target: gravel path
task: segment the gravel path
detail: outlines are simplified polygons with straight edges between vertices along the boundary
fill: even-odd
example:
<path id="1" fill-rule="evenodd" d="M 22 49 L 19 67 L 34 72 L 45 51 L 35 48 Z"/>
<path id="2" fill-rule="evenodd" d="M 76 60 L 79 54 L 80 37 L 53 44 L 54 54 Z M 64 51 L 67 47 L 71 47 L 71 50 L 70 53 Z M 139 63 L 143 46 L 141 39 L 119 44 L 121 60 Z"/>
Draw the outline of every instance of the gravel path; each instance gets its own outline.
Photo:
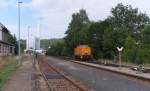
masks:
<path id="1" fill-rule="evenodd" d="M 2 91 L 38 91 L 34 88 L 36 88 L 35 85 L 35 77 L 34 73 L 35 71 L 32 66 L 32 60 L 28 60 L 24 62 L 23 62 L 22 66 L 18 69 L 11 79 L 12 80 L 9 80 L 7 84 L 5 86 Z"/>
<path id="2" fill-rule="evenodd" d="M 48 60 L 48 62 L 53 65 L 58 67 L 63 70 L 67 73 L 69 74 L 76 79 L 80 81 L 81 81 L 82 84 L 86 85 L 91 88 L 97 91 L 150 91 L 150 85 L 148 84 L 144 84 L 140 82 L 136 81 L 134 81 L 134 80 L 130 78 L 130 80 L 128 77 L 120 75 L 105 71 L 96 69 L 94 68 L 89 67 L 77 64 L 67 61 L 65 61 L 51 57 L 50 57 L 46 59 Z"/>

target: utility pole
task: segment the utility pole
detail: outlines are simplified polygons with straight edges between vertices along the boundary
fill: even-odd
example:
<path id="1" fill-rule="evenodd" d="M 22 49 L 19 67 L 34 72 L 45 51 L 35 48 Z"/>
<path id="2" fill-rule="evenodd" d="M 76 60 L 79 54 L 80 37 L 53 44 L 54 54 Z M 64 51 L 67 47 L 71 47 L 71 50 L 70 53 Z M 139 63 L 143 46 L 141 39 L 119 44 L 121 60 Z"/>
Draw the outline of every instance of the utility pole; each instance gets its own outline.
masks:
<path id="1" fill-rule="evenodd" d="M 18 3 L 18 65 L 22 64 L 21 63 L 20 60 L 21 62 L 21 57 L 20 44 L 20 13 L 21 9 L 20 6 L 22 3 L 20 0 Z"/>

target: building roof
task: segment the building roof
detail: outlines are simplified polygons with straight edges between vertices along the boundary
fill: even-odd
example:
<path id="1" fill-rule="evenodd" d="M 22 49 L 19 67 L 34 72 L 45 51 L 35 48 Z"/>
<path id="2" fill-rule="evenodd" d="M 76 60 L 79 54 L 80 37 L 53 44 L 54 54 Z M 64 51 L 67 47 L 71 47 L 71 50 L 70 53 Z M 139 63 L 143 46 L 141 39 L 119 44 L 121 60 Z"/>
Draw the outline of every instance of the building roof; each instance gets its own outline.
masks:
<path id="1" fill-rule="evenodd" d="M 9 33 L 9 31 L 1 22 L 0 25 L 0 31 L 2 31 L 8 33 Z"/>
<path id="2" fill-rule="evenodd" d="M 0 31 L 4 32 L 9 34 L 9 30 L 0 22 Z M 2 40 L 0 40 L 0 44 L 1 43 L 8 45 L 14 46 L 14 44 L 9 43 Z"/>
<path id="3" fill-rule="evenodd" d="M 14 46 L 14 44 L 11 44 L 7 42 L 3 42 L 5 41 L 0 40 L 0 43 L 6 44 L 7 45 Z"/>

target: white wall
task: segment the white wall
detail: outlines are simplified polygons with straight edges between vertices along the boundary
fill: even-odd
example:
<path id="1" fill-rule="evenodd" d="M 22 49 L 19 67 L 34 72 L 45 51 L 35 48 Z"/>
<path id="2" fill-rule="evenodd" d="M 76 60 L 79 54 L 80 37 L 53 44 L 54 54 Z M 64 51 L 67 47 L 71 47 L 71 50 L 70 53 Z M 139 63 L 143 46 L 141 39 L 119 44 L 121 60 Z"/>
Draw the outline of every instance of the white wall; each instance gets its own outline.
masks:
<path id="1" fill-rule="evenodd" d="M 2 40 L 2 31 L 0 29 L 0 40 Z"/>

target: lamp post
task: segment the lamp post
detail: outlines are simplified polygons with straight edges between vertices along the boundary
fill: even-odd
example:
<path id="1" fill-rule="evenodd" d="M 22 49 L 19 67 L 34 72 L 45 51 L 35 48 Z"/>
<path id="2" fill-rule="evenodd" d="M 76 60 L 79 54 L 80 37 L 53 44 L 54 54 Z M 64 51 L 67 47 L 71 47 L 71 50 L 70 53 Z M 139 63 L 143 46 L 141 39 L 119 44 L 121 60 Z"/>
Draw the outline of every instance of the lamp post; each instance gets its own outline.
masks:
<path id="1" fill-rule="evenodd" d="M 117 47 L 117 49 L 119 52 L 119 65 L 121 68 L 121 53 L 123 49 L 123 47 L 119 48 L 121 47 Z"/>
<path id="2" fill-rule="evenodd" d="M 18 65 L 20 65 L 21 61 L 20 63 L 21 59 L 20 61 L 21 57 L 20 44 L 20 10 L 21 10 L 20 6 L 22 3 L 20 0 L 18 3 Z"/>

